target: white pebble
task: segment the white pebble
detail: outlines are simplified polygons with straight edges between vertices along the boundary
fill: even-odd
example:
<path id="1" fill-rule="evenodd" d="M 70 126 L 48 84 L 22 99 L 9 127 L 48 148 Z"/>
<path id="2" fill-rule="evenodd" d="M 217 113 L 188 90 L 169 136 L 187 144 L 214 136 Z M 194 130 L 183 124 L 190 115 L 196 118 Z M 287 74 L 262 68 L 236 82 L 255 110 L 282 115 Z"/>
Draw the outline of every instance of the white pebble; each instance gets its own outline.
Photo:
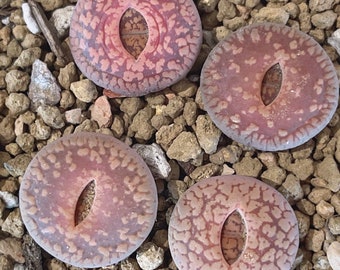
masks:
<path id="1" fill-rule="evenodd" d="M 339 29 L 334 32 L 333 32 L 332 36 L 327 39 L 328 43 L 335 49 L 336 49 L 337 53 L 340 54 L 340 29 Z"/>
<path id="2" fill-rule="evenodd" d="M 66 7 L 55 10 L 52 14 L 50 21 L 55 27 L 58 33 L 59 38 L 60 37 L 64 37 L 67 33 L 70 26 L 71 19 L 73 12 L 75 6 L 71 5 L 70 6 L 66 6 Z"/>
<path id="3" fill-rule="evenodd" d="M 328 247 L 327 253 L 327 257 L 329 262 L 331 266 L 334 270 L 336 269 L 340 269 L 340 243 L 335 241 Z"/>
<path id="4" fill-rule="evenodd" d="M 31 33 L 36 34 L 40 33 L 41 32 L 40 28 L 37 23 L 31 11 L 30 7 L 28 3 L 24 3 L 22 4 L 23 18 L 24 20 L 27 26 L 27 27 Z"/>
<path id="5" fill-rule="evenodd" d="M 18 199 L 18 197 L 8 192 L 4 191 L 0 191 L 0 199 L 5 203 L 5 207 L 9 209 L 14 208 L 19 206 Z"/>

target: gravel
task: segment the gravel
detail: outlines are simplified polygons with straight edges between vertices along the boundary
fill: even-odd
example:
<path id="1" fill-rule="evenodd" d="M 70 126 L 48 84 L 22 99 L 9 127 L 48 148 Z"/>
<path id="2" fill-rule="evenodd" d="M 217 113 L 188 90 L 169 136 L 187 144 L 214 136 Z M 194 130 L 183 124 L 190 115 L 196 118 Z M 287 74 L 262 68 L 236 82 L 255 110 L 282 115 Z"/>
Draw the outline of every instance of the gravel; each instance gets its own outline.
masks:
<path id="1" fill-rule="evenodd" d="M 156 175 L 159 201 L 157 220 L 148 240 L 138 251 L 117 265 L 101 269 L 176 269 L 170 254 L 167 240 L 168 220 L 176 201 L 186 189 L 198 181 L 211 176 L 225 174 L 237 174 L 253 176 L 274 187 L 283 194 L 292 206 L 298 219 L 300 241 L 299 254 L 295 263 L 297 270 L 312 269 L 336 270 L 339 266 L 340 242 L 340 174 L 339 168 L 340 156 L 340 108 L 336 112 L 328 126 L 316 136 L 301 146 L 290 150 L 275 152 L 264 152 L 251 149 L 232 140 L 221 133 L 212 122 L 204 109 L 199 88 L 200 71 L 207 54 L 218 41 L 241 27 L 251 23 L 265 21 L 283 23 L 309 34 L 321 44 L 333 61 L 339 75 L 340 34 L 335 30 L 340 27 L 340 4 L 334 0 L 264 1 L 256 0 L 202 0 L 196 1 L 203 22 L 204 40 L 198 60 L 187 77 L 160 92 L 137 98 L 112 98 L 102 95 L 105 91 L 83 76 L 72 60 L 62 65 L 51 50 L 42 34 L 32 34 L 26 24 L 32 19 L 24 19 L 28 13 L 22 11 L 22 1 L 0 0 L 0 134 L 0 269 L 79 269 L 66 264 L 44 252 L 32 242 L 24 228 L 18 208 L 18 194 L 21 178 L 33 156 L 45 145 L 64 135 L 84 130 L 109 134 L 136 148 L 149 147 L 143 150 Z M 67 47 L 69 15 L 76 1 L 66 0 L 39 0 L 47 16 L 56 24 L 62 45 Z"/>

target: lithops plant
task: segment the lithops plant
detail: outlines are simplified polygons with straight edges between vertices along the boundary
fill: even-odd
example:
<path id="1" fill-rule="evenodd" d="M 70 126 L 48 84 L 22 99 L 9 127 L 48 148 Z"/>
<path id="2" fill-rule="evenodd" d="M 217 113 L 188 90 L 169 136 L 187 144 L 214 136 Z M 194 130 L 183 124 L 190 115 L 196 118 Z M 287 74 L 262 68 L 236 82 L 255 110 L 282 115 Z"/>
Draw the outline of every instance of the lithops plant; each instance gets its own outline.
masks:
<path id="1" fill-rule="evenodd" d="M 193 0 L 171 0 L 149 1 L 142 0 L 130 1 L 119 1 L 113 0 L 101 1 L 79 0 L 76 7 L 72 18 L 70 30 L 70 39 L 71 49 L 75 62 L 83 73 L 97 84 L 112 91 L 117 94 L 124 96 L 140 96 L 163 89 L 178 81 L 186 75 L 192 66 L 199 52 L 202 40 L 202 34 L 200 18 Z"/>
<path id="2" fill-rule="evenodd" d="M 337 108 L 339 82 L 333 64 L 321 46 L 311 37 L 297 30 L 287 26 L 269 23 L 261 23 L 252 25 L 242 28 L 229 36 L 215 47 L 208 57 L 203 67 L 201 77 L 201 85 L 202 97 L 205 108 L 216 125 L 229 137 L 239 142 L 261 150 L 274 151 L 289 149 L 302 144 L 317 134 L 327 125 Z"/>
<path id="3" fill-rule="evenodd" d="M 78 267 L 100 267 L 115 263 L 127 257 L 139 247 L 149 234 L 154 224 L 157 211 L 157 193 L 154 180 L 148 168 L 142 159 L 133 149 L 111 136 L 93 133 L 77 133 L 60 138 L 44 147 L 33 159 L 24 174 L 20 189 L 20 208 L 23 220 L 29 233 L 40 246 L 53 256 L 65 262 Z M 92 191 L 92 200 L 87 200 L 91 204 L 86 206 L 86 191 Z M 79 212 L 83 209 L 88 210 L 86 216 Z"/>
<path id="4" fill-rule="evenodd" d="M 254 178 L 243 176 L 218 176 L 202 180 L 191 187 L 180 197 L 172 213 L 169 225 L 169 247 L 175 263 L 180 270 L 199 270 L 254 269 L 290 270 L 295 258 L 299 244 L 298 223 L 292 208 L 283 196 L 273 188 Z M 236 211 L 243 221 L 245 231 L 244 244 L 237 259 L 229 261 L 228 250 L 232 252 L 232 240 L 236 240 L 234 236 L 229 237 L 225 227 L 228 220 Z M 243 237 L 235 237 L 241 239 Z"/>

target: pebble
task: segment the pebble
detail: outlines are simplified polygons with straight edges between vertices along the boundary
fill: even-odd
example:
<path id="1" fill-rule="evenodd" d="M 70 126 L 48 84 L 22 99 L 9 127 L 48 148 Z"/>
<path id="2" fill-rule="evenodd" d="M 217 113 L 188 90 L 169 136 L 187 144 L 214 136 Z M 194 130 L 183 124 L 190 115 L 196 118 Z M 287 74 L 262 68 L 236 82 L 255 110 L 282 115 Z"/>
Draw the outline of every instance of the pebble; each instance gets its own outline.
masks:
<path id="1" fill-rule="evenodd" d="M 29 86 L 29 90 L 28 95 L 32 102 L 32 104 L 35 109 L 42 105 L 48 105 L 52 106 L 56 104 L 60 101 L 61 96 L 60 94 L 61 90 L 55 78 L 48 68 L 46 63 L 39 60 L 36 60 L 33 64 L 31 79 L 31 82 Z"/>
<path id="2" fill-rule="evenodd" d="M 167 151 L 167 155 L 169 158 L 184 162 L 193 161 L 195 161 L 201 155 L 202 151 L 202 150 L 198 142 L 196 137 L 193 133 L 189 132 L 181 132 L 173 141 Z"/>
<path id="3" fill-rule="evenodd" d="M 304 181 L 310 178 L 310 176 L 312 176 L 314 172 L 314 163 L 312 159 L 296 159 L 294 163 L 290 164 L 289 163 L 288 170 L 290 171 L 296 175 L 301 181 Z"/>
<path id="4" fill-rule="evenodd" d="M 254 18 L 256 22 L 270 22 L 274 23 L 285 24 L 288 22 L 289 16 L 288 12 L 287 12 L 282 8 L 263 7 L 263 8 L 260 9 L 258 13 L 254 15 Z"/>
<path id="5" fill-rule="evenodd" d="M 8 256 L 2 255 L 0 257 L 0 262 L 1 270 L 13 270 L 14 268 L 14 263 Z"/>
<path id="6" fill-rule="evenodd" d="M 161 229 L 156 231 L 152 239 L 153 243 L 154 243 L 158 246 L 164 248 L 162 249 L 166 249 L 169 248 L 168 235 L 168 231 L 165 229 Z"/>
<path id="7" fill-rule="evenodd" d="M 295 211 L 295 214 L 298 222 L 299 232 L 299 237 L 300 239 L 304 239 L 308 233 L 308 232 L 310 229 L 310 216 L 306 215 L 299 211 Z"/>
<path id="8" fill-rule="evenodd" d="M 112 117 L 111 106 L 106 96 L 99 96 L 95 101 L 93 105 L 90 109 L 91 113 L 91 119 L 97 122 L 100 128 L 103 127 L 107 127 L 111 125 L 112 123 Z"/>
<path id="9" fill-rule="evenodd" d="M 310 0 L 309 2 L 309 6 L 311 10 L 311 11 L 316 12 L 320 12 L 331 9 L 335 1 L 333 0 Z"/>
<path id="10" fill-rule="evenodd" d="M 10 234 L 15 237 L 20 238 L 23 236 L 25 231 L 23 222 L 21 218 L 21 215 L 18 207 L 11 212 L 9 214 L 1 226 L 1 229 L 6 232 Z"/>
<path id="11" fill-rule="evenodd" d="M 210 161 L 218 165 L 222 165 L 224 163 L 229 163 L 233 164 L 239 161 L 242 151 L 238 146 L 233 145 L 229 145 L 227 146 L 222 148 L 215 153 L 209 156 Z"/>
<path id="12" fill-rule="evenodd" d="M 196 168 L 189 174 L 190 178 L 196 181 L 218 175 L 222 172 L 222 167 L 213 163 L 210 163 L 203 165 Z"/>
<path id="13" fill-rule="evenodd" d="M 316 206 L 316 211 L 322 218 L 327 219 L 334 215 L 334 207 L 329 203 L 323 200 L 321 200 Z"/>
<path id="14" fill-rule="evenodd" d="M 20 154 L 15 157 L 4 163 L 4 165 L 7 171 L 14 177 L 23 176 L 23 173 L 24 175 L 26 169 L 32 158 L 30 154 Z"/>
<path id="15" fill-rule="evenodd" d="M 25 49 L 31 48 L 34 47 L 41 47 L 45 42 L 45 41 L 41 36 L 32 34 L 31 33 L 27 33 L 25 36 L 24 40 L 21 42 L 21 46 Z M 47 64 L 47 61 L 46 62 Z"/>
<path id="16" fill-rule="evenodd" d="M 314 26 L 320 29 L 330 29 L 333 25 L 335 22 L 337 18 L 337 14 L 334 12 L 330 10 L 324 12 L 315 14 L 311 16 L 311 21 Z"/>
<path id="17" fill-rule="evenodd" d="M 150 144 L 152 145 L 135 144 L 132 146 L 143 159 L 146 163 L 150 169 L 154 177 L 158 179 L 167 179 L 170 173 L 171 169 L 170 164 L 169 164 L 163 151 L 159 145 L 155 143 Z"/>
<path id="18" fill-rule="evenodd" d="M 73 13 L 75 6 L 71 5 L 63 8 L 60 8 L 53 11 L 50 21 L 55 27 L 57 31 L 59 39 L 60 38 L 65 37 L 68 32 L 70 25 L 71 21 L 71 17 Z"/>
<path id="19" fill-rule="evenodd" d="M 13 237 L 6 237 L 8 238 L 1 239 L 0 242 L 0 253 L 7 255 L 12 258 L 15 262 L 22 263 L 26 262 L 25 261 L 25 257 L 24 259 L 21 241 L 20 239 Z"/>
<path id="20" fill-rule="evenodd" d="M 128 135 L 134 136 L 137 140 L 147 141 L 148 140 L 152 137 L 155 131 L 155 130 L 151 124 L 151 118 L 154 116 L 155 112 L 150 106 L 147 106 L 142 109 L 135 115 L 131 124 L 129 127 L 128 131 Z"/>
<path id="21" fill-rule="evenodd" d="M 91 81 L 87 79 L 84 79 L 84 80 L 73 82 L 70 85 L 70 90 L 73 92 L 77 99 L 86 103 L 89 103 L 96 99 L 98 95 L 98 92 L 95 84 Z"/>
<path id="22" fill-rule="evenodd" d="M 140 268 L 137 262 L 138 261 L 132 258 L 128 258 L 120 262 L 120 268 L 118 269 L 123 270 L 140 270 Z"/>
<path id="23" fill-rule="evenodd" d="M 16 142 L 18 145 L 24 152 L 29 153 L 33 152 L 35 145 L 35 141 L 34 136 L 28 133 L 24 133 L 19 135 L 16 137 Z"/>
<path id="24" fill-rule="evenodd" d="M 45 124 L 53 128 L 58 129 L 62 128 L 65 124 L 61 113 L 57 106 L 53 106 L 41 105 L 43 106 L 39 106 L 37 110 L 38 115 L 42 118 Z"/>
<path id="25" fill-rule="evenodd" d="M 331 36 L 327 39 L 327 41 L 337 52 L 339 56 L 340 54 L 340 29 L 337 29 L 337 30 L 333 32 Z"/>
<path id="26" fill-rule="evenodd" d="M 311 192 L 308 195 L 308 199 L 315 204 L 317 204 L 322 200 L 328 201 L 331 198 L 332 194 L 331 190 L 330 190 L 326 188 L 313 188 Z"/>
<path id="27" fill-rule="evenodd" d="M 14 116 L 15 117 L 23 113 L 28 110 L 30 105 L 30 101 L 28 97 L 25 94 L 21 93 L 10 93 L 5 102 L 6 107 L 9 109 L 10 115 Z"/>
<path id="28" fill-rule="evenodd" d="M 63 4 L 63 0 L 40 0 L 36 1 L 39 2 L 42 6 L 45 11 L 51 11 L 61 7 Z"/>
<path id="29" fill-rule="evenodd" d="M 328 227 L 330 231 L 333 235 L 340 235 L 340 216 L 331 216 L 329 220 Z"/>
<path id="30" fill-rule="evenodd" d="M 66 109 L 70 108 L 75 104 L 76 100 L 76 99 L 72 93 L 72 92 L 68 90 L 65 90 L 61 92 L 60 107 L 64 109 Z"/>
<path id="31" fill-rule="evenodd" d="M 14 70 L 10 70 L 10 71 L 6 73 L 5 81 L 7 86 L 6 88 L 8 92 L 8 93 L 23 92 L 27 90 L 30 82 L 30 76 L 26 72 L 15 69 Z"/>
<path id="32" fill-rule="evenodd" d="M 29 126 L 29 128 L 30 132 L 35 139 L 38 140 L 47 140 L 50 136 L 51 132 L 51 128 L 45 124 L 41 118 L 37 119 Z"/>
<path id="33" fill-rule="evenodd" d="M 144 107 L 144 103 L 141 99 L 136 97 L 132 97 L 132 98 L 124 98 L 120 106 L 120 110 L 129 116 L 129 118 L 133 118 L 137 113 L 140 110 Z"/>
<path id="34" fill-rule="evenodd" d="M 27 26 L 27 27 L 31 33 L 36 34 L 40 33 L 41 32 L 40 28 L 37 23 L 33 15 L 30 7 L 28 3 L 23 3 L 22 6 L 23 18 Z"/>
<path id="35" fill-rule="evenodd" d="M 340 173 L 337 164 L 332 155 L 327 155 L 321 163 L 317 164 L 316 167 L 315 175 L 327 181 L 327 187 L 334 192 L 338 192 L 340 189 Z"/>
<path id="36" fill-rule="evenodd" d="M 207 154 L 211 154 L 215 152 L 216 152 L 217 147 L 221 136 L 221 131 L 217 128 L 208 115 L 200 115 L 197 117 L 196 124 L 196 134 L 198 141 L 200 145 Z"/>
<path id="37" fill-rule="evenodd" d="M 7 50 L 7 55 L 12 58 L 18 58 L 22 51 L 22 48 L 18 41 L 16 39 L 12 39 L 8 45 Z"/>
<path id="38" fill-rule="evenodd" d="M 136 258 L 138 263 L 142 270 L 153 270 L 160 266 L 163 262 L 164 258 L 164 250 L 153 243 L 151 242 L 146 242 L 148 243 L 142 245 L 137 251 Z"/>
<path id="39" fill-rule="evenodd" d="M 331 198 L 331 203 L 335 209 L 335 211 L 338 213 L 336 214 L 340 214 L 340 194 L 338 193 L 334 194 Z"/>
<path id="40" fill-rule="evenodd" d="M 340 269 L 340 242 L 335 241 L 328 247 L 327 252 L 327 257 L 331 267 L 334 269 Z"/>
<path id="41" fill-rule="evenodd" d="M 196 84 L 192 82 L 185 78 L 186 79 L 183 79 L 171 86 L 171 90 L 178 95 L 178 96 L 187 98 L 192 97 L 196 94 L 198 88 Z"/>
<path id="42" fill-rule="evenodd" d="M 183 116 L 188 126 L 192 126 L 196 121 L 197 117 L 197 104 L 192 100 L 188 100 L 185 104 L 183 110 Z"/>
<path id="43" fill-rule="evenodd" d="M 5 69 L 10 66 L 12 62 L 12 58 L 6 55 L 7 54 L 0 53 L 0 67 L 1 69 Z"/>
<path id="44" fill-rule="evenodd" d="M 3 164 L 9 160 L 11 159 L 11 158 L 10 154 L 4 151 L 0 151 L 0 176 L 3 177 L 8 177 L 9 175 L 9 174 L 5 168 L 4 168 Z"/>
<path id="45" fill-rule="evenodd" d="M 304 195 L 303 190 L 301 186 L 300 182 L 298 178 L 292 174 L 289 174 L 286 178 L 282 185 L 278 190 L 278 191 L 282 193 L 287 200 L 293 205 L 294 204 L 302 199 Z"/>
<path id="46" fill-rule="evenodd" d="M 72 110 L 65 111 L 65 119 L 67 123 L 76 124 L 77 124 L 81 123 L 82 117 L 82 112 L 80 108 L 76 108 L 74 109 L 70 109 Z"/>
<path id="47" fill-rule="evenodd" d="M 125 130 L 124 125 L 124 120 L 118 115 L 113 115 L 113 119 L 111 127 L 113 134 L 116 138 L 120 138 L 123 134 Z"/>
<path id="48" fill-rule="evenodd" d="M 9 192 L 5 191 L 0 191 L 0 198 L 4 203 L 6 208 L 9 209 L 15 208 L 19 206 L 19 202 L 18 197 Z"/>
<path id="49" fill-rule="evenodd" d="M 168 191 L 170 192 L 172 198 L 176 201 L 181 197 L 181 196 L 188 188 L 187 184 L 183 181 L 179 180 L 169 180 L 167 184 Z"/>
<path id="50" fill-rule="evenodd" d="M 268 184 L 273 187 L 277 187 L 280 186 L 285 179 L 286 177 L 286 171 L 283 169 L 277 166 L 271 166 L 261 174 L 260 179 L 264 182 Z"/>
<path id="51" fill-rule="evenodd" d="M 235 17 L 237 13 L 237 11 L 235 5 L 230 1 L 224 0 L 220 0 L 218 4 L 218 13 L 216 17 L 218 21 L 222 22 L 225 19 L 231 19 Z"/>
<path id="52" fill-rule="evenodd" d="M 11 117 L 10 116 L 6 116 L 5 119 L 4 117 L 0 123 L 0 144 L 5 145 L 11 142 L 15 139 L 14 124 L 15 120 Z"/>
<path id="53" fill-rule="evenodd" d="M 233 165 L 233 169 L 235 170 L 236 174 L 240 175 L 249 176 L 257 178 L 259 175 L 261 171 L 263 166 L 261 162 L 256 158 L 251 158 L 253 157 L 245 156 L 241 161 L 234 164 Z"/>
<path id="54" fill-rule="evenodd" d="M 37 47 L 32 47 L 34 48 L 29 48 L 22 51 L 20 55 L 15 61 L 13 64 L 14 67 L 26 68 L 32 66 L 32 65 L 35 61 L 36 60 L 40 58 L 41 54 L 41 48 Z"/>
<path id="55" fill-rule="evenodd" d="M 59 83 L 64 89 L 69 90 L 70 88 L 71 83 L 77 81 L 78 75 L 76 66 L 74 62 L 69 62 L 65 67 L 61 68 L 60 69 L 58 77 L 58 81 Z"/>
<path id="56" fill-rule="evenodd" d="M 325 236 L 323 231 L 321 230 L 310 229 L 307 234 L 305 241 L 305 245 L 306 249 L 315 252 L 317 252 L 321 250 L 324 239 Z"/>

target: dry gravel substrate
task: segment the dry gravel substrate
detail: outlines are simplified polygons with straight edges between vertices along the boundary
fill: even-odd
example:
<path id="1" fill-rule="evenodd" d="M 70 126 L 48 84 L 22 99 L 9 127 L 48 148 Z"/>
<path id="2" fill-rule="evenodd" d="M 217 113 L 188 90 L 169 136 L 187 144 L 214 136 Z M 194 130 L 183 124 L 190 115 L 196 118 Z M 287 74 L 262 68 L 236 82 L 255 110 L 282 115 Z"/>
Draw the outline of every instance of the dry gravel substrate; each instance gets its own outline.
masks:
<path id="1" fill-rule="evenodd" d="M 58 60 L 41 33 L 34 34 L 29 30 L 38 31 L 29 19 L 24 20 L 22 5 L 23 0 L 0 0 L 0 213 L 0 269 L 80 269 L 65 264 L 52 257 L 37 246 L 27 233 L 23 224 L 18 206 L 18 192 L 21 179 L 30 160 L 43 146 L 67 134 L 82 131 L 99 132 L 112 135 L 142 151 L 155 151 L 155 161 L 148 155 L 150 167 L 154 167 L 159 198 L 158 216 L 153 230 L 145 244 L 127 259 L 117 265 L 100 269 L 176 269 L 169 251 L 167 233 L 169 218 L 176 201 L 186 189 L 201 179 L 216 175 L 241 174 L 255 177 L 276 188 L 287 198 L 295 211 L 299 223 L 300 246 L 294 269 L 331 270 L 330 261 L 334 263 L 339 256 L 340 228 L 340 123 L 339 108 L 327 127 L 316 136 L 300 147 L 283 152 L 262 152 L 242 146 L 223 135 L 214 125 L 204 110 L 199 89 L 199 75 L 204 59 L 217 42 L 239 28 L 250 23 L 268 21 L 286 24 L 307 33 L 321 44 L 333 62 L 339 75 L 340 34 L 334 31 L 340 27 L 340 3 L 335 0 L 271 0 L 267 1 L 253 0 L 196 0 L 203 24 L 204 40 L 199 57 L 190 74 L 183 80 L 160 92 L 137 98 L 109 98 L 103 95 L 103 90 L 81 75 L 74 62 L 63 63 Z M 76 0 L 39 0 L 48 18 L 53 18 L 59 32 L 58 37 L 65 47 L 68 42 L 68 20 Z M 142 145 L 152 145 L 156 150 L 150 150 Z M 59 24 L 63 18 L 65 23 Z"/>

